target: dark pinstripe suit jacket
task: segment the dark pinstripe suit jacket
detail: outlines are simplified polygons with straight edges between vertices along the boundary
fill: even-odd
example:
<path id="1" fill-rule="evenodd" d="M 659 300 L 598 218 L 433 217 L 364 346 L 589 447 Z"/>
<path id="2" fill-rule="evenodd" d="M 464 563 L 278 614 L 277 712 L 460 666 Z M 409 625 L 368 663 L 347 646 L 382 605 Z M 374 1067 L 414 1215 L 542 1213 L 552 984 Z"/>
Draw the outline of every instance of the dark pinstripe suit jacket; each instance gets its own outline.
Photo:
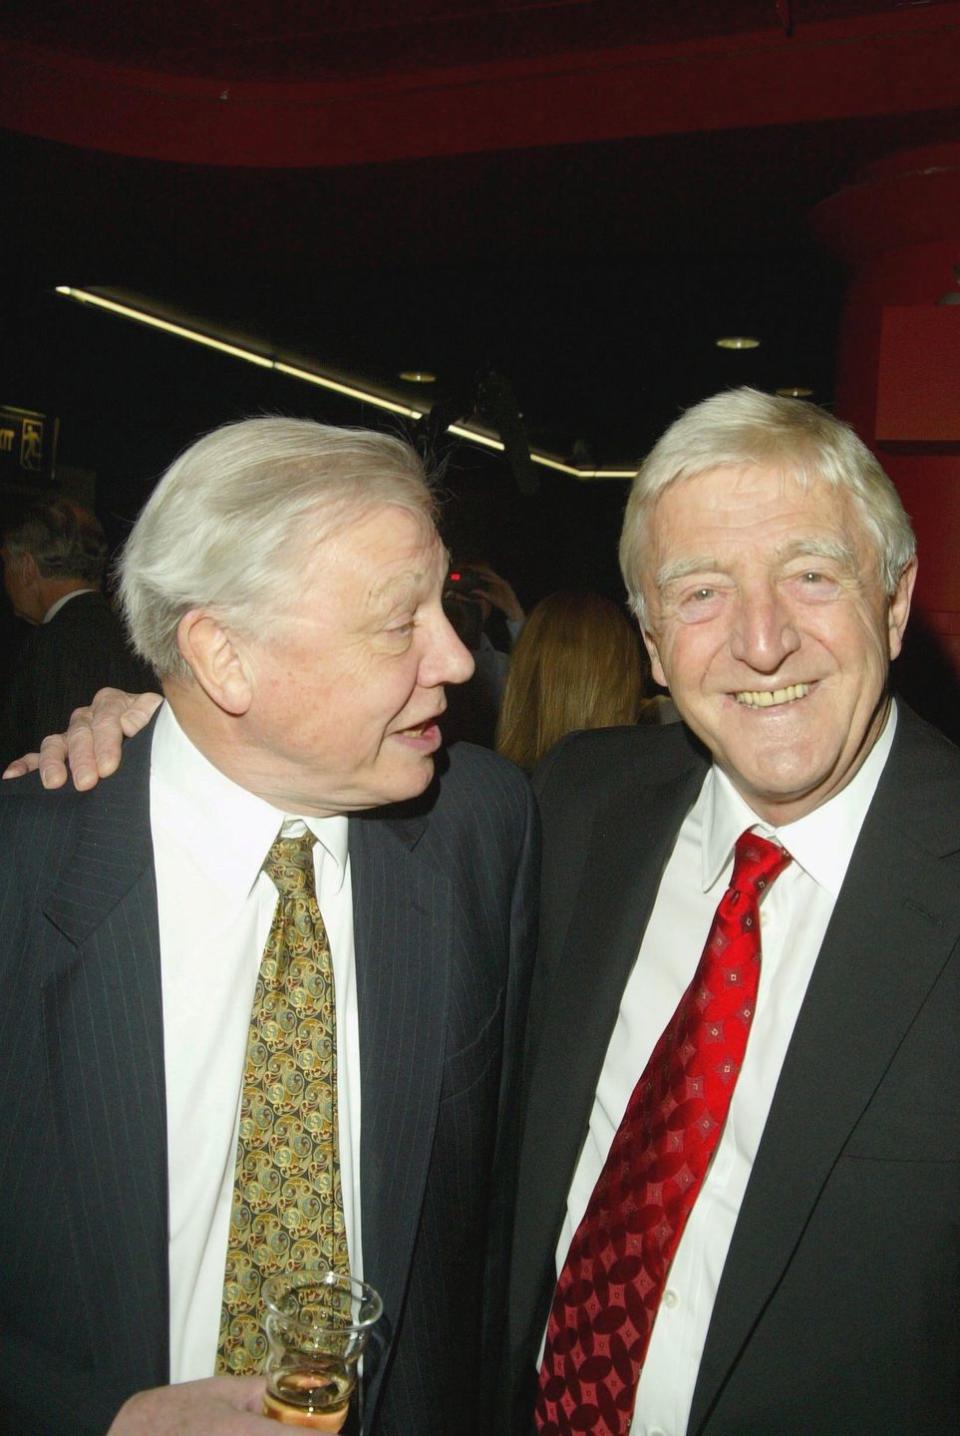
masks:
<path id="1" fill-rule="evenodd" d="M 0 695 L 0 761 L 4 764 L 37 746 L 44 734 L 63 731 L 74 708 L 89 701 L 89 695 L 105 685 L 136 692 L 157 686 L 154 674 L 130 649 L 122 623 L 101 593 L 88 592 L 70 599 L 51 621 L 33 629 L 19 651 L 5 690 Z"/>
<path id="2" fill-rule="evenodd" d="M 861 831 L 793 1033 L 722 1274 L 693 1398 L 688 1436 L 942 1436 L 957 1429 L 960 1383 L 960 752 L 901 704 L 893 748 Z M 555 749 L 537 776 L 544 848 L 541 939 L 530 1012 L 531 1074 L 521 1161 L 509 1321 L 516 1432 L 530 1432 L 536 1357 L 555 1283 L 554 1251 L 609 1038 L 678 829 L 701 787 L 707 759 L 681 725 L 578 735 Z M 575 1026 L 561 1065 L 554 1053 Z"/>
<path id="3" fill-rule="evenodd" d="M 45 793 L 30 779 L 0 786 L 0 1107 L 0 1430 L 9 1436 L 101 1436 L 127 1394 L 168 1379 L 168 1320 L 165 1098 L 156 895 L 148 816 L 149 733 L 130 743 L 121 772 L 90 794 Z M 504 1326 L 503 1289 L 514 1183 L 515 1056 L 519 1052 L 532 934 L 537 838 L 533 800 L 522 774 L 493 755 L 465 745 L 454 748 L 442 776 L 420 802 L 351 820 L 362 1088 L 361 1195 L 364 1268 L 385 1299 L 385 1341 L 368 1374 L 366 1431 L 381 1436 L 469 1432 L 487 1404 L 480 1391 Z"/>

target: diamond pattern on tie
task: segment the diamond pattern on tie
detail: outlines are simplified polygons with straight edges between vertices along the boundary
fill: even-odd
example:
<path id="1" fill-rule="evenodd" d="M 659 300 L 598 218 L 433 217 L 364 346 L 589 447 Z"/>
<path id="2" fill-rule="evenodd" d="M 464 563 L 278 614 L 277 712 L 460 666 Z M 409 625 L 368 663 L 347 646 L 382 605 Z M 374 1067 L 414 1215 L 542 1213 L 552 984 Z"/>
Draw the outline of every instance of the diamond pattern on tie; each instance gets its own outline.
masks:
<path id="1" fill-rule="evenodd" d="M 718 906 L 699 965 L 636 1085 L 561 1272 L 551 1310 L 537 1398 L 536 1425 L 542 1436 L 590 1432 L 603 1436 L 627 1436 L 640 1375 L 669 1268 L 721 1134 L 744 1056 L 757 995 L 760 965 L 759 897 L 790 862 L 789 853 L 748 830 L 737 841 L 732 879 Z"/>
<path id="2" fill-rule="evenodd" d="M 241 1375 L 259 1370 L 266 1352 L 260 1292 L 263 1281 L 273 1273 L 300 1270 L 311 1264 L 326 1264 L 345 1272 L 349 1269 L 340 1179 L 336 1082 L 336 1027 L 331 953 L 315 893 L 312 833 L 275 841 L 263 867 L 280 894 L 256 984 L 244 1073 L 234 1192 L 227 1253 L 217 1370 Z"/>

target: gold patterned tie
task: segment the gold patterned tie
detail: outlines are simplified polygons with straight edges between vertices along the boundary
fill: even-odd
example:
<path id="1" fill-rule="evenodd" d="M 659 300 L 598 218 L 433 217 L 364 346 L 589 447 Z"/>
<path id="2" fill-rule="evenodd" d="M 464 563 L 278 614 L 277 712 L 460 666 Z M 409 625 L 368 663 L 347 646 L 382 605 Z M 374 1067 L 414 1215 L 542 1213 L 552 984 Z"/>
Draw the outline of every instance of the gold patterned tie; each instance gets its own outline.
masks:
<path id="1" fill-rule="evenodd" d="M 336 1083 L 336 1028 L 333 975 L 329 945 L 315 893 L 312 832 L 297 838 L 277 837 L 263 866 L 280 895 L 256 983 L 244 1074 L 234 1190 L 226 1263 L 217 1370 L 242 1375 L 259 1370 L 267 1350 L 262 1331 L 261 1283 L 270 1275 L 321 1263 L 345 1272 L 349 1269 L 340 1177 Z"/>

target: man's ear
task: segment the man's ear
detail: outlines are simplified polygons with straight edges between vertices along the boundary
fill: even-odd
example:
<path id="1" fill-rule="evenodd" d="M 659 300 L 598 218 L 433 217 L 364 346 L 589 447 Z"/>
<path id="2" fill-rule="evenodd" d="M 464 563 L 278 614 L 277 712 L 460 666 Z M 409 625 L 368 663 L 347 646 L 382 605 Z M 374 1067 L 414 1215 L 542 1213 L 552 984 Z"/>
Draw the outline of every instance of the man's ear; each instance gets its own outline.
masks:
<path id="1" fill-rule="evenodd" d="M 191 610 L 181 618 L 177 631 L 178 646 L 195 679 L 210 699 L 226 713 L 235 716 L 243 716 L 250 706 L 253 689 L 245 658 L 233 635 L 214 617 L 204 610 Z"/>
<path id="2" fill-rule="evenodd" d="M 912 596 L 918 568 L 917 560 L 914 556 L 902 571 L 888 610 L 888 641 L 891 661 L 899 655 L 910 611 Z"/>
<path id="3" fill-rule="evenodd" d="M 43 590 L 43 580 L 36 557 L 27 551 L 6 559 L 4 563 L 9 564 L 13 586 L 14 606 L 21 615 L 32 621 L 40 624 L 48 607 Z"/>
<path id="4" fill-rule="evenodd" d="M 39 585 L 40 577 L 39 567 L 35 556 L 27 550 L 14 557 L 13 561 L 18 567 L 21 581 L 35 586 Z"/>
<path id="5" fill-rule="evenodd" d="M 658 685 L 668 688 L 667 680 L 661 662 L 658 647 L 653 633 L 646 629 L 642 629 L 641 634 L 650 659 L 653 678 Z"/>
<path id="6" fill-rule="evenodd" d="M 19 583 L 25 595 L 29 595 L 31 599 L 35 597 L 39 598 L 41 579 L 40 569 L 36 557 L 27 551 L 17 555 L 13 561 L 16 566 L 15 572 Z"/>

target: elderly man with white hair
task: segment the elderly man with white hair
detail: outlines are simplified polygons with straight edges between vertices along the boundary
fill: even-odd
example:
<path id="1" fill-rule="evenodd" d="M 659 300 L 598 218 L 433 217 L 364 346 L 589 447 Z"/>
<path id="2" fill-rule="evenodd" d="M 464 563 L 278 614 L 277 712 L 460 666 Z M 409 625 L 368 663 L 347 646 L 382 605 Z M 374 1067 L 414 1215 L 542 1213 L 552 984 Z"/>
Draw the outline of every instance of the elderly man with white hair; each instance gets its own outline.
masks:
<path id="1" fill-rule="evenodd" d="M 515 1430 L 624 1436 L 890 1436 L 954 1430 L 960 1403 L 960 1071 L 960 753 L 890 695 L 888 669 L 901 647 L 916 571 L 913 532 L 892 484 L 854 432 L 817 407 L 744 390 L 709 398 L 678 419 L 641 466 L 628 502 L 621 542 L 621 568 L 659 682 L 667 686 L 684 724 L 580 734 L 557 746 L 536 777 L 544 831 L 541 939 L 529 1021 L 532 1065 L 523 1141 L 509 1319 Z"/>
<path id="2" fill-rule="evenodd" d="M 473 665 L 440 604 L 446 563 L 421 462 L 406 444 L 378 434 L 265 417 L 222 428 L 191 446 L 161 480 L 132 531 L 121 561 L 120 599 L 136 650 L 160 673 L 165 701 L 115 777 L 92 792 L 46 792 L 34 778 L 0 791 L 0 1096 L 7 1118 L 0 1162 L 0 1430 L 13 1436 L 249 1436 L 274 1429 L 262 1413 L 263 1285 L 269 1276 L 322 1265 L 369 1281 L 385 1310 L 363 1364 L 364 1431 L 370 1436 L 470 1431 L 483 1423 L 502 1325 L 515 1153 L 514 1061 L 520 1048 L 532 934 L 537 825 L 526 781 L 509 763 L 466 745 L 441 753 L 444 685 L 466 680 Z"/>

